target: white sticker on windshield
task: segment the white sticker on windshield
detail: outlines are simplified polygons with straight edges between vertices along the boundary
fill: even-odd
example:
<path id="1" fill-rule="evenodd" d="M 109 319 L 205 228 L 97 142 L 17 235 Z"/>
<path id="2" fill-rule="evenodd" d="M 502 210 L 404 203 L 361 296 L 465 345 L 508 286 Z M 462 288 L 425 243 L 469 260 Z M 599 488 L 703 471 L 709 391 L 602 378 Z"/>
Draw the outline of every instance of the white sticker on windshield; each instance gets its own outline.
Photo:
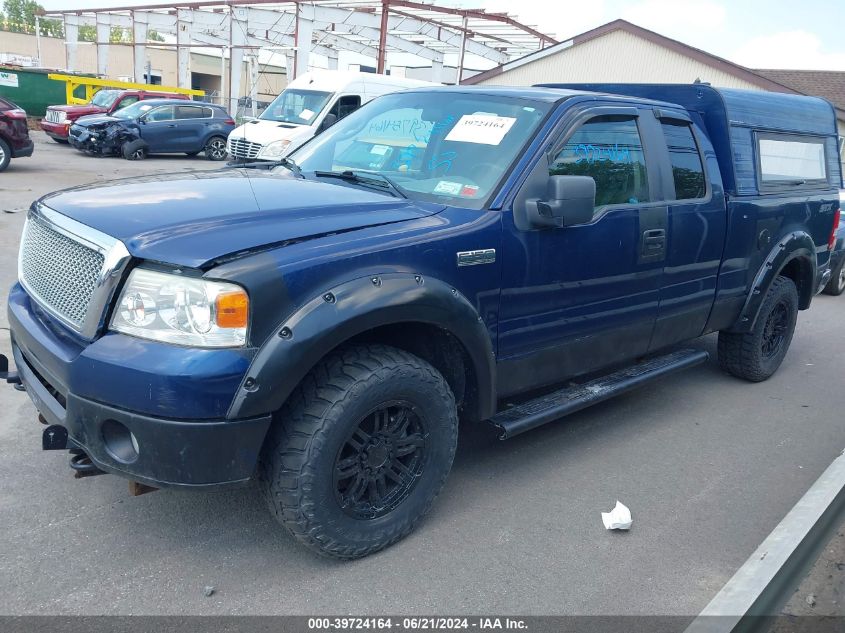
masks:
<path id="1" fill-rule="evenodd" d="M 487 114 L 463 115 L 445 138 L 446 141 L 452 141 L 474 143 L 478 144 L 499 145 L 505 135 L 513 125 L 516 119 L 512 117 L 504 117 Z"/>
<path id="2" fill-rule="evenodd" d="M 303 109 L 298 116 L 302 119 L 307 121 L 311 119 L 314 115 L 315 113 L 309 109 Z"/>
<path id="3" fill-rule="evenodd" d="M 389 149 L 389 146 L 383 145 L 375 145 L 371 148 L 370 153 L 382 156 L 386 154 Z"/>
<path id="4" fill-rule="evenodd" d="M 462 184 L 457 182 L 445 181 L 439 181 L 432 192 L 437 193 L 452 195 L 459 195 L 462 188 Z"/>

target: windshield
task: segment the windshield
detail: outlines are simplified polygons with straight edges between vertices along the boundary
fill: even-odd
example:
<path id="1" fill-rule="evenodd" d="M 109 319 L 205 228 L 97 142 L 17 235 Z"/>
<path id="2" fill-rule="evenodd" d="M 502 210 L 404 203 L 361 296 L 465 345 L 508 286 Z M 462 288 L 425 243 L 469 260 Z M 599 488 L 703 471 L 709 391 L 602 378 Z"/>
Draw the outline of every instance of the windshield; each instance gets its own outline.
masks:
<path id="1" fill-rule="evenodd" d="M 325 106 L 333 93 L 326 92 L 291 89 L 286 89 L 277 97 L 259 117 L 259 119 L 305 125 L 312 123 Z"/>
<path id="2" fill-rule="evenodd" d="M 92 98 L 90 102 L 93 105 L 107 109 L 111 107 L 119 95 L 121 91 L 113 90 L 99 90 Z"/>
<path id="3" fill-rule="evenodd" d="M 507 171 L 522 148 L 531 138 L 548 111 L 551 104 L 481 94 L 432 92 L 396 92 L 376 99 L 322 133 L 291 156 L 304 172 L 353 170 L 357 173 L 372 172 L 388 176 L 406 196 L 417 199 L 480 209 Z"/>
<path id="4" fill-rule="evenodd" d="M 112 116 L 119 118 L 130 119 L 136 119 L 151 109 L 156 105 L 155 101 L 140 101 L 115 112 Z"/>

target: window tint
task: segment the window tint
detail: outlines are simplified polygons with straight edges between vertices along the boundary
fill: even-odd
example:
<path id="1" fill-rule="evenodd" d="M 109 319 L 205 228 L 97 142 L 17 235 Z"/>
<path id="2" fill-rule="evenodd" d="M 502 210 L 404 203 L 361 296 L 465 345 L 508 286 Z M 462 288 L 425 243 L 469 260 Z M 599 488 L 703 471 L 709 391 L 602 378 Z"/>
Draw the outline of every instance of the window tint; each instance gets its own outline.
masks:
<path id="1" fill-rule="evenodd" d="M 596 183 L 596 207 L 615 204 L 633 204 L 649 201 L 649 197 L 646 168 L 642 145 L 635 119 L 629 117 L 611 116 L 602 116 L 590 120 L 584 124 L 571 136 L 550 166 L 550 175 L 580 175 L 592 177 Z"/>
<path id="2" fill-rule="evenodd" d="M 758 151 L 760 159 L 761 177 L 762 182 L 770 182 L 804 180 L 827 180 L 824 147 L 823 139 L 807 139 L 760 137 L 758 141 Z"/>
<path id="3" fill-rule="evenodd" d="M 703 167 L 697 145 L 690 125 L 685 123 L 678 123 L 663 121 L 662 126 L 664 135 L 667 143 L 675 187 L 675 200 L 704 198 L 705 194 L 705 181 Z"/>
<path id="4" fill-rule="evenodd" d="M 204 117 L 202 108 L 193 106 L 176 106 L 175 111 L 176 109 L 175 119 L 191 119 Z"/>
<path id="5" fill-rule="evenodd" d="M 169 106 L 164 106 L 153 110 L 148 114 L 146 120 L 151 122 L 160 121 L 166 121 L 173 120 L 173 107 Z"/>

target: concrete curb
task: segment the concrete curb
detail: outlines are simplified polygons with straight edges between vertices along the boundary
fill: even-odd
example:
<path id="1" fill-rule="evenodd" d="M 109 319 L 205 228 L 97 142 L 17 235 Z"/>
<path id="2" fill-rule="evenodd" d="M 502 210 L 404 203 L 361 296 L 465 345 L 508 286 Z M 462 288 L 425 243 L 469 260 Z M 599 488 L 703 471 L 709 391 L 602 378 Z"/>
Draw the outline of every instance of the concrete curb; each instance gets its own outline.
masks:
<path id="1" fill-rule="evenodd" d="M 684 633 L 727 633 L 752 630 L 768 619 L 759 617 L 778 615 L 828 540 L 845 516 L 845 450 L 831 464 L 743 565 L 689 626 Z"/>

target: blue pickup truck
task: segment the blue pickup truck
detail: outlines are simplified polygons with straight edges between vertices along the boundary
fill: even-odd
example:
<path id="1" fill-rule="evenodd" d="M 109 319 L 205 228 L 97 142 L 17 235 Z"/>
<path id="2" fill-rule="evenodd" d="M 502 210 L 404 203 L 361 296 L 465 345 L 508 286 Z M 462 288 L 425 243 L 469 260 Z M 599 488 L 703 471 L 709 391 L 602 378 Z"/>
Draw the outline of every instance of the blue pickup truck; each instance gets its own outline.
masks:
<path id="1" fill-rule="evenodd" d="M 459 425 L 492 422 L 504 439 L 705 359 L 706 353 L 682 343 L 715 331 L 723 370 L 748 381 L 763 381 L 778 369 L 792 340 L 796 319 L 826 282 L 841 179 L 834 111 L 823 99 L 712 88 L 698 84 L 554 86 L 527 88 L 422 88 L 379 97 L 277 163 L 93 184 L 48 195 L 32 204 L 21 240 L 18 281 L 7 299 L 15 370 L 0 358 L 2 377 L 30 395 L 44 424 L 43 447 L 71 451 L 71 465 L 81 474 L 113 473 L 150 487 L 215 488 L 258 480 L 272 513 L 302 543 L 324 555 L 347 559 L 364 556 L 397 542 L 412 530 L 443 487 L 455 453 Z"/>

